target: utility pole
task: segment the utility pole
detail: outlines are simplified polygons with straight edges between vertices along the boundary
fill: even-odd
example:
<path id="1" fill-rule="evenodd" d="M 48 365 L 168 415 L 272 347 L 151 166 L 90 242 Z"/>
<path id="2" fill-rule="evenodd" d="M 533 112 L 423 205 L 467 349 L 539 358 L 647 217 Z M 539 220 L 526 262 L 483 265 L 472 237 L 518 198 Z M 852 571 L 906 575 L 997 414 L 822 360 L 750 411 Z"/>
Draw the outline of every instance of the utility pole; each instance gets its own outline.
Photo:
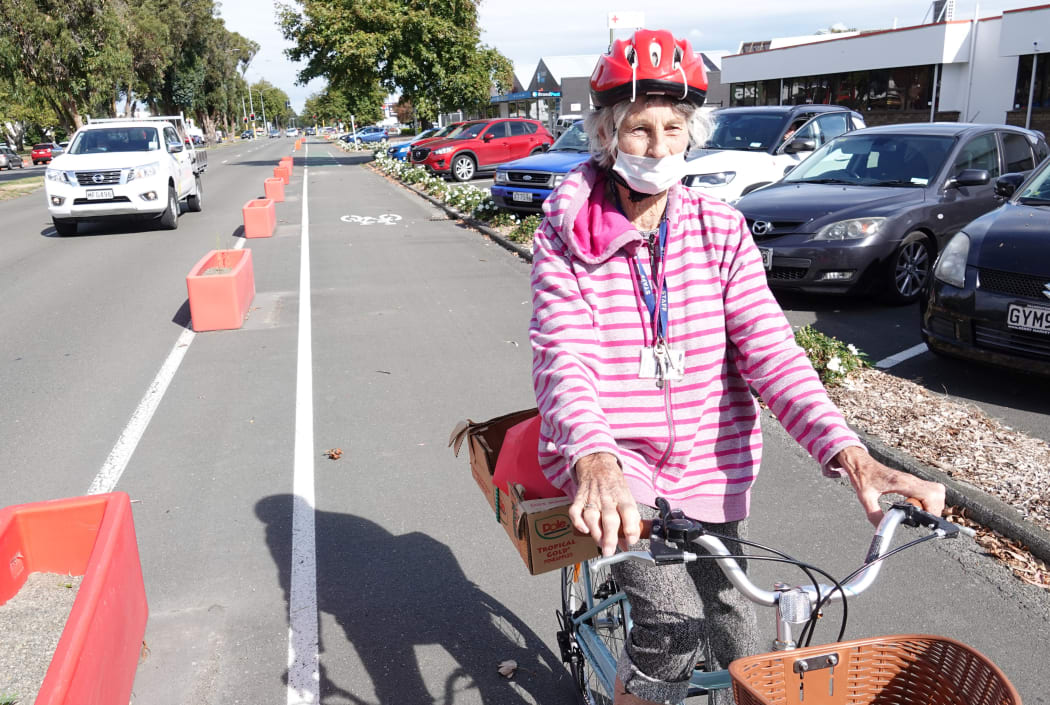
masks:
<path id="1" fill-rule="evenodd" d="M 262 115 L 264 126 L 264 130 L 269 131 L 269 126 L 266 118 L 264 97 L 261 93 L 261 105 Z"/>

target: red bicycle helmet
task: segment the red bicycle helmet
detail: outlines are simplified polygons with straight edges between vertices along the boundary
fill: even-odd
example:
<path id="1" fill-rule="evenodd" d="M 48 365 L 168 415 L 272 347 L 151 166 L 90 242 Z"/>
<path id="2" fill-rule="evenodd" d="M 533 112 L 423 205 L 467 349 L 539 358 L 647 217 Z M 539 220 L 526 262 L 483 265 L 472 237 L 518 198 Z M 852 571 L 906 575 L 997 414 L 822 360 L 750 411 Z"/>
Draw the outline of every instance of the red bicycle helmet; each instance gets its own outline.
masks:
<path id="1" fill-rule="evenodd" d="M 608 53 L 601 56 L 590 79 L 590 87 L 593 103 L 599 107 L 609 107 L 629 98 L 633 102 L 638 95 L 664 95 L 681 100 L 687 100 L 698 107 L 704 104 L 708 84 L 702 59 L 695 55 L 688 41 L 684 39 L 676 40 L 670 31 L 638 29 L 630 39 L 616 40 Z"/>

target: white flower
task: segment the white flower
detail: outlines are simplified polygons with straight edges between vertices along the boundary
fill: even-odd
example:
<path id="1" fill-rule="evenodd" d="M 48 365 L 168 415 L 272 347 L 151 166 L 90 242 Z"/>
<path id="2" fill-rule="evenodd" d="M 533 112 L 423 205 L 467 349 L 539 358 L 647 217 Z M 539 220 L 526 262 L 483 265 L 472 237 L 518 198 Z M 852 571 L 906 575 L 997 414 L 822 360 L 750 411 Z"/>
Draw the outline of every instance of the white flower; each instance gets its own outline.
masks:
<path id="1" fill-rule="evenodd" d="M 837 373 L 842 371 L 843 367 L 842 362 L 838 356 L 834 356 L 828 361 L 827 365 L 827 369 L 833 372 Z"/>
<path id="2" fill-rule="evenodd" d="M 854 355 L 858 355 L 859 351 L 856 347 L 856 346 L 852 344 L 848 344 L 847 349 L 850 353 Z"/>

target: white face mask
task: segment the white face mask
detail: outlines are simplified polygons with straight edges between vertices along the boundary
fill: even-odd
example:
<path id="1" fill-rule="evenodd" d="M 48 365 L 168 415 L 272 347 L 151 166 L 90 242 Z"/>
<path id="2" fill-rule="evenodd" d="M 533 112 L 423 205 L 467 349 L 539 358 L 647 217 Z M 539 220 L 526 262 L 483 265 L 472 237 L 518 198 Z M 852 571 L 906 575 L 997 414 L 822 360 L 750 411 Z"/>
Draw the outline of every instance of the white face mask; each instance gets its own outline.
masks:
<path id="1" fill-rule="evenodd" d="M 685 175 L 686 167 L 685 152 L 660 158 L 654 158 L 631 155 L 620 150 L 612 169 L 621 175 L 629 186 L 636 191 L 652 195 L 662 193 Z"/>

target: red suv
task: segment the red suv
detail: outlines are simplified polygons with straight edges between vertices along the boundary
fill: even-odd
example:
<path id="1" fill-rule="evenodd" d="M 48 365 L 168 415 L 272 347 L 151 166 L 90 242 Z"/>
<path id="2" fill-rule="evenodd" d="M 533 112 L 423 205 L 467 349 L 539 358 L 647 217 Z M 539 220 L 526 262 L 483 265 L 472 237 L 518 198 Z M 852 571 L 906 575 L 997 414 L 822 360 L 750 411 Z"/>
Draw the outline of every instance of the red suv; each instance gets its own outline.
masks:
<path id="1" fill-rule="evenodd" d="M 423 165 L 432 173 L 451 176 L 456 181 L 469 181 L 479 172 L 493 172 L 498 165 L 546 150 L 554 141 L 552 136 L 539 121 L 517 118 L 507 118 L 466 122 L 455 136 L 430 142 L 422 145 L 414 145 L 411 151 L 411 163 Z"/>
<path id="2" fill-rule="evenodd" d="M 31 158 L 35 166 L 41 162 L 50 163 L 52 159 L 63 152 L 62 147 L 56 143 L 41 143 L 34 145 L 31 154 Z"/>

